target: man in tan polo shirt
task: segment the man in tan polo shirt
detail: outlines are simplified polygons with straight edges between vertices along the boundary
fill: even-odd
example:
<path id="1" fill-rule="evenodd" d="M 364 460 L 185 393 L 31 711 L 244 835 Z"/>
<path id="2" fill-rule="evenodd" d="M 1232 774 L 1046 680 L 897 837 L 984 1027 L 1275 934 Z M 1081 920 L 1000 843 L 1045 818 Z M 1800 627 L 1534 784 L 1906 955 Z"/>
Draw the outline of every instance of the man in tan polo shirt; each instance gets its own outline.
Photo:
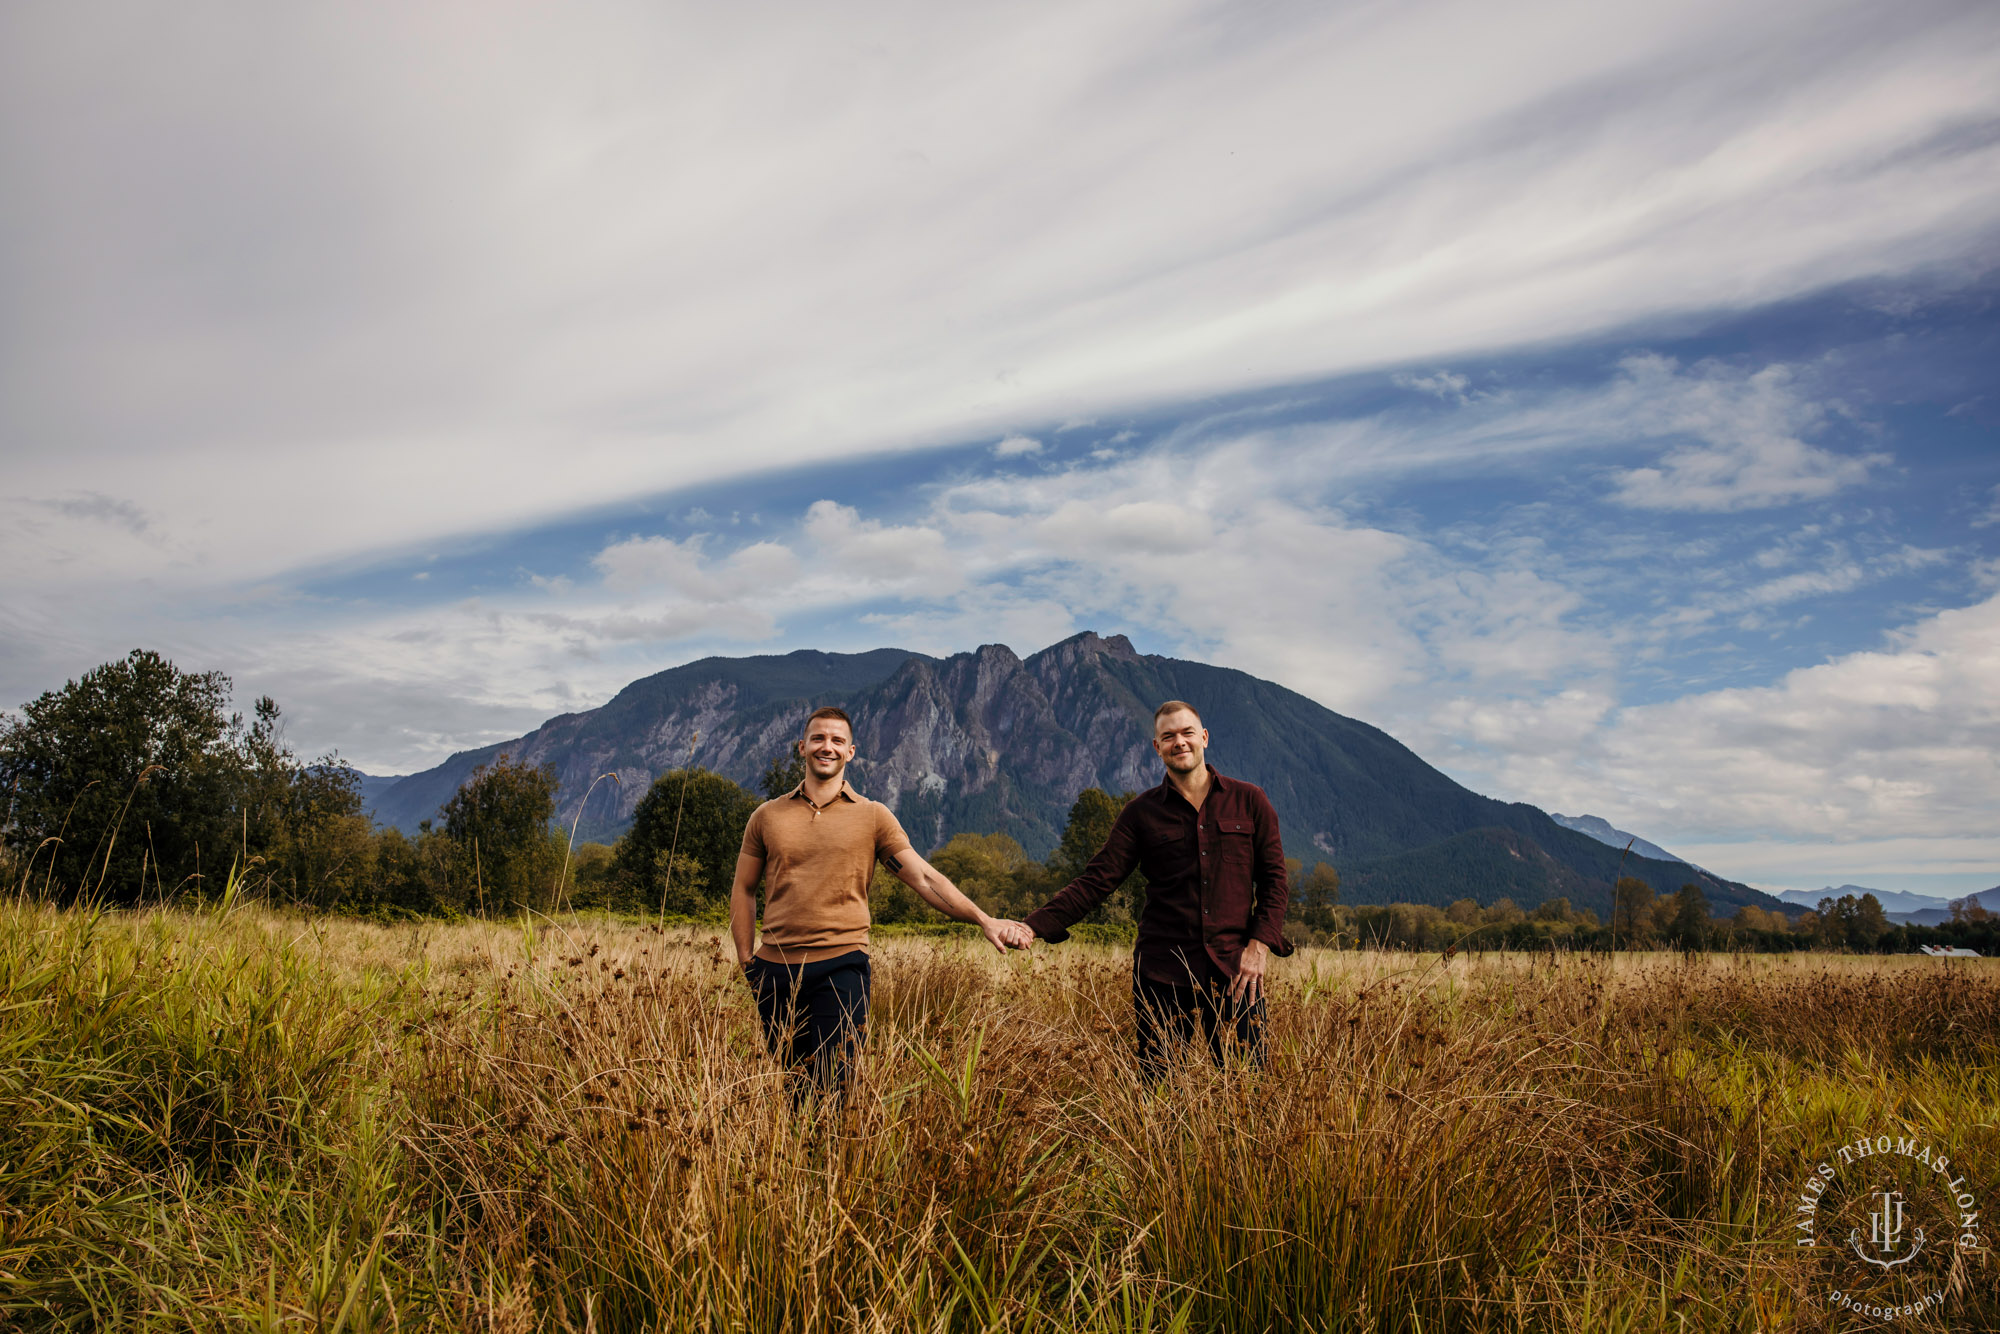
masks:
<path id="1" fill-rule="evenodd" d="M 810 714 L 800 748 L 807 774 L 794 791 L 759 805 L 746 827 L 731 894 L 731 930 L 738 960 L 753 991 L 770 1051 L 785 1058 L 795 1075 L 809 1072 L 821 1090 L 842 1088 L 857 1039 L 866 1022 L 870 982 L 868 886 L 878 860 L 935 908 L 953 918 L 976 923 L 994 948 L 1004 953 L 1003 932 L 1016 924 L 990 918 L 915 852 L 893 813 L 884 804 L 861 797 L 844 779 L 845 768 L 855 755 L 852 722 L 839 708 L 823 707 Z M 766 882 L 762 943 L 756 942 L 756 887 Z"/>

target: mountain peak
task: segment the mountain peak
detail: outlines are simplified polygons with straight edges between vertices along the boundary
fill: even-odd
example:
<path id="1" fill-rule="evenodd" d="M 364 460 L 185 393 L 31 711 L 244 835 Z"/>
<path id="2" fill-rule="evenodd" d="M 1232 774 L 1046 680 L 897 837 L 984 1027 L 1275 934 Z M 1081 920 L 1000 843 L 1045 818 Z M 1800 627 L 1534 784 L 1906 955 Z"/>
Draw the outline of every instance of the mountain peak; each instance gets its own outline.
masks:
<path id="1" fill-rule="evenodd" d="M 1102 637 L 1092 630 L 1084 630 L 1033 655 L 1037 659 L 1053 656 L 1056 660 L 1066 663 L 1101 657 L 1136 661 L 1140 656 L 1126 635 L 1119 633 Z"/>
<path id="2" fill-rule="evenodd" d="M 1608 846 L 1624 849 L 1628 847 L 1639 856 L 1669 862 L 1678 862 L 1684 860 L 1643 838 L 1617 828 L 1601 817 L 1588 814 L 1572 816 L 1551 812 L 1550 818 L 1564 827 L 1586 835 Z"/>

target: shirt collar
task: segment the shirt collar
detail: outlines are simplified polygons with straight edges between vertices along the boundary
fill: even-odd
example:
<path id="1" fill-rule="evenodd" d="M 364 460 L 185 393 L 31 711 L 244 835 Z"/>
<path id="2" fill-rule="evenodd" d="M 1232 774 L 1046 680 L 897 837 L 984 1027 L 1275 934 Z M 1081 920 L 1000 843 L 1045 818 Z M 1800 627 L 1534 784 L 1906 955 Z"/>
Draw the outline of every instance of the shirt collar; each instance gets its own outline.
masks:
<path id="1" fill-rule="evenodd" d="M 1224 776 L 1210 763 L 1204 762 L 1204 766 L 1209 774 L 1212 792 L 1224 791 L 1233 781 Z M 1163 795 L 1180 795 L 1170 776 L 1163 776 L 1162 782 L 1156 790 Z"/>
<path id="2" fill-rule="evenodd" d="M 862 799 L 844 776 L 842 784 L 836 795 L 836 799 L 843 799 L 853 803 L 859 803 Z M 788 794 L 788 798 L 795 798 L 805 801 L 809 806 L 813 804 L 803 791 L 803 781 Z M 824 805 L 814 809 L 825 809 Z M 830 800 L 826 805 L 832 805 Z"/>

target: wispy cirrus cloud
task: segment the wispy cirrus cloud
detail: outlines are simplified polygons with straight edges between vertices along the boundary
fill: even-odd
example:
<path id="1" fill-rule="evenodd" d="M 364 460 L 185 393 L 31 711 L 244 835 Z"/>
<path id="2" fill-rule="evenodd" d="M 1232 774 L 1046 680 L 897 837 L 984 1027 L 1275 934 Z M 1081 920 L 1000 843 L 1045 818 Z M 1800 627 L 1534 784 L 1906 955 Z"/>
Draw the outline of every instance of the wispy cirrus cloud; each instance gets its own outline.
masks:
<path id="1" fill-rule="evenodd" d="M 1763 301 L 1985 255 L 2000 217 L 2000 84 L 1990 78 L 2000 23 L 1988 6 L 1831 0 L 1793 6 L 1432 3 L 1369 11 L 1052 0 L 1000 9 L 573 7 L 286 7 L 241 24 L 212 11 L 15 5 L 0 22 L 0 180 L 11 203 L 0 258 L 0 426 L 16 491 L 140 505 L 184 557 L 164 566 L 125 546 L 0 534 L 0 556 L 29 591 L 139 575 L 196 588 L 520 525 L 638 494 L 947 440 L 1032 439 L 1046 424 L 1378 367 L 1448 365 L 1448 358 Z M 1697 422 L 1704 441 L 1630 473 L 1621 492 L 1634 504 L 1737 508 L 1847 485 L 1856 468 L 1774 437 L 1728 442 Z"/>

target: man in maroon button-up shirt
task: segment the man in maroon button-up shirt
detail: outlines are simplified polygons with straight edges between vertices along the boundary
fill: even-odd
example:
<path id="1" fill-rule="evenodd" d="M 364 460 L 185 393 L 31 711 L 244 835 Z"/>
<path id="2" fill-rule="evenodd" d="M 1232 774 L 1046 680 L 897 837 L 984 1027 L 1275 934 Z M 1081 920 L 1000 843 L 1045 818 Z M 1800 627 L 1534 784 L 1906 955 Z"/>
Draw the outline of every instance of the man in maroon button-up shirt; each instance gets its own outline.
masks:
<path id="1" fill-rule="evenodd" d="M 1054 943 L 1137 869 L 1147 877 L 1146 901 L 1135 948 L 1134 989 L 1141 1063 L 1149 1078 L 1161 1072 L 1168 1042 L 1191 1040 L 1199 1030 L 1219 1059 L 1222 1051 L 1221 1026 L 1228 1023 L 1254 1059 L 1261 1059 L 1264 1009 L 1263 980 L 1269 956 L 1292 953 L 1282 933 L 1289 885 L 1275 811 L 1261 788 L 1222 776 L 1204 761 L 1209 737 L 1193 707 L 1177 700 L 1162 704 L 1154 716 L 1154 747 L 1166 766 L 1165 781 L 1127 803 L 1101 849 L 1080 875 L 1025 921 L 1018 944 L 1028 944 L 1028 933 Z"/>

